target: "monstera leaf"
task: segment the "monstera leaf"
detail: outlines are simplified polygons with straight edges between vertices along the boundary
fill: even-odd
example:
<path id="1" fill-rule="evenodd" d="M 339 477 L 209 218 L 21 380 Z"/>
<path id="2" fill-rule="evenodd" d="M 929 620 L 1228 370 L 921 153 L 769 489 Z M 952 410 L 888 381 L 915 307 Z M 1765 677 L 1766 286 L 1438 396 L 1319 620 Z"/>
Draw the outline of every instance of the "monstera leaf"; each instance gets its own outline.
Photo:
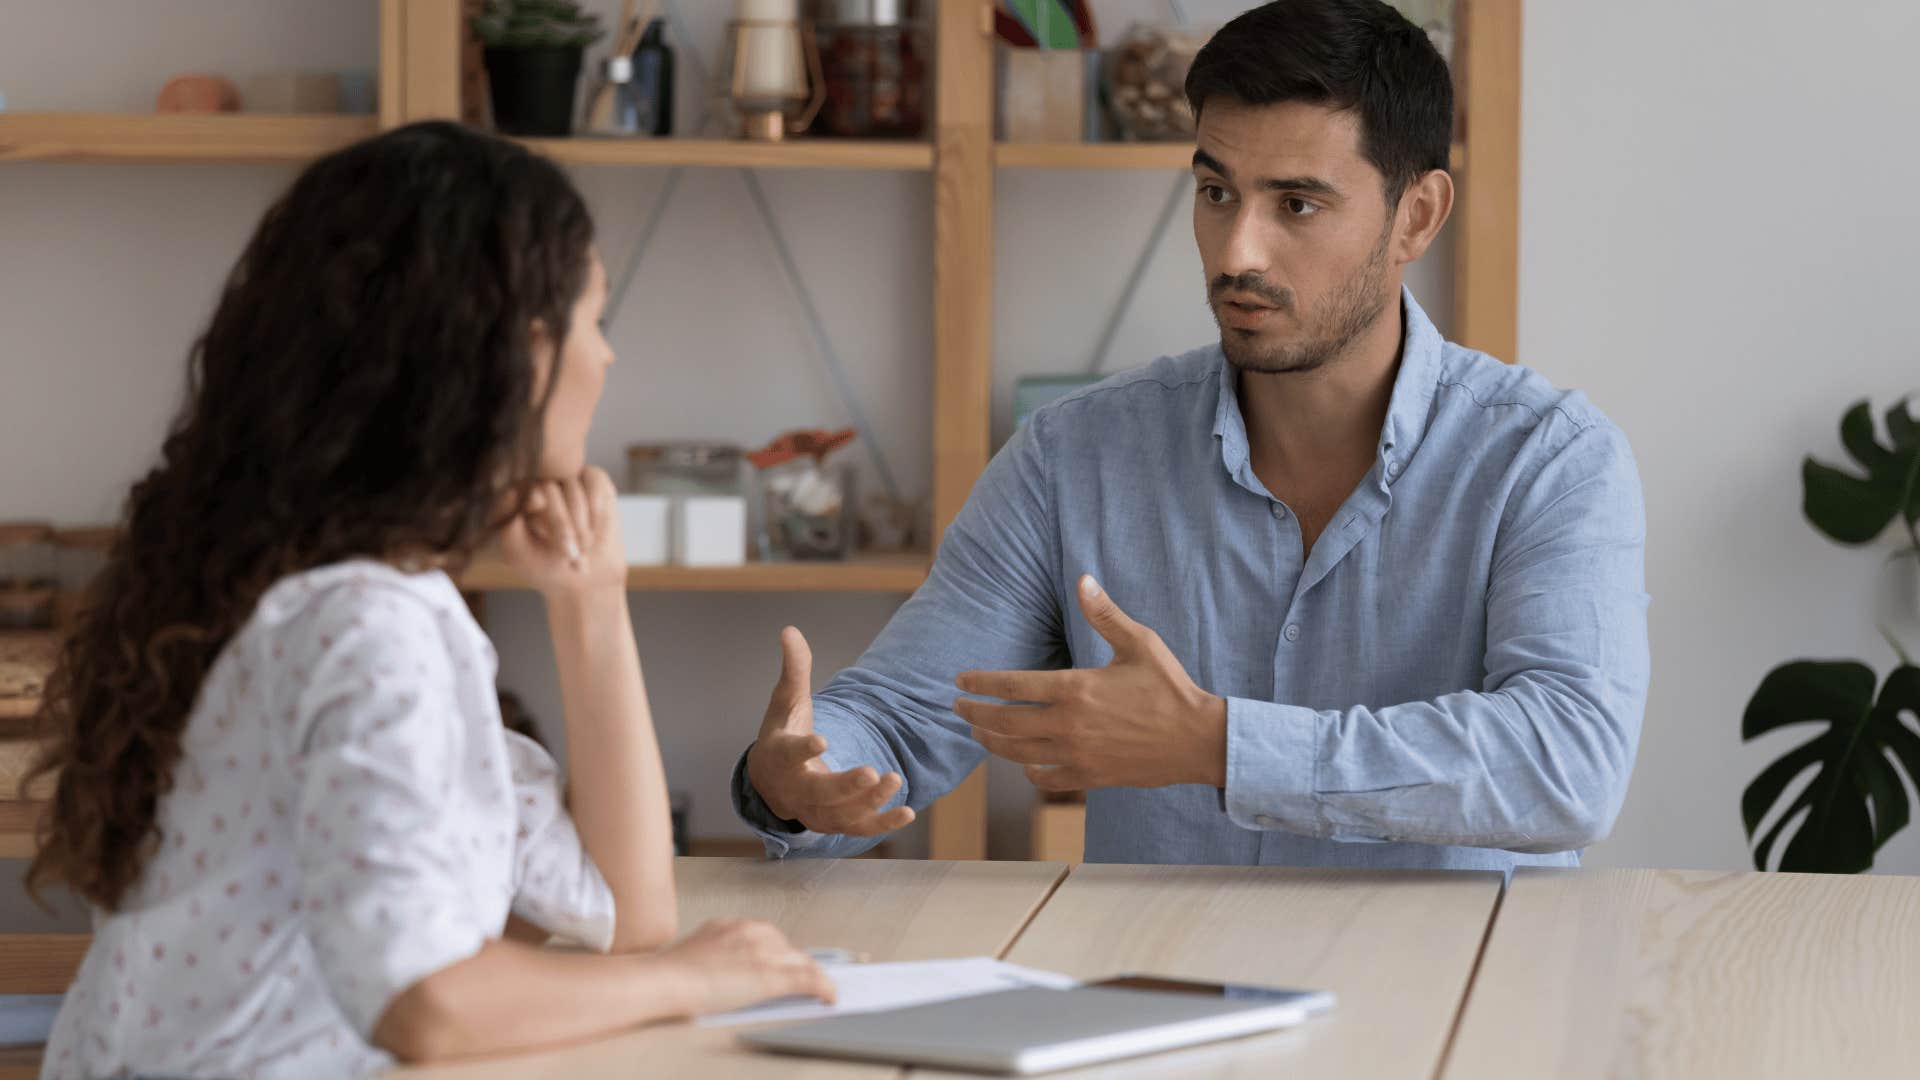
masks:
<path id="1" fill-rule="evenodd" d="M 1900 400 L 1885 415 L 1891 447 L 1879 443 L 1868 401 L 1857 402 L 1841 421 L 1841 439 L 1848 452 L 1865 470 L 1865 477 L 1822 464 L 1810 456 L 1803 463 L 1804 513 L 1814 526 L 1838 542 L 1860 545 L 1874 540 L 1896 517 L 1903 518 L 1910 530 L 1920 518 L 1920 425 L 1908 410 L 1907 399 Z"/>
<path id="2" fill-rule="evenodd" d="M 1785 848 L 1778 870 L 1858 874 L 1870 868 L 1877 848 L 1909 822 L 1910 810 L 1900 773 L 1920 781 L 1920 734 L 1908 725 L 1902 713 L 1920 716 L 1920 667 L 1902 665 L 1891 674 L 1875 699 L 1875 673 L 1861 663 L 1798 661 L 1772 670 L 1749 702 L 1743 721 L 1743 740 L 1751 740 L 1777 728 L 1800 723 L 1825 723 L 1826 730 L 1769 765 L 1743 792 L 1742 811 L 1749 842 L 1753 843 L 1761 822 L 1795 778 L 1811 767 L 1817 769 L 1811 781 L 1754 847 L 1755 867 L 1763 871 L 1782 830 L 1795 818 L 1805 818 Z"/>

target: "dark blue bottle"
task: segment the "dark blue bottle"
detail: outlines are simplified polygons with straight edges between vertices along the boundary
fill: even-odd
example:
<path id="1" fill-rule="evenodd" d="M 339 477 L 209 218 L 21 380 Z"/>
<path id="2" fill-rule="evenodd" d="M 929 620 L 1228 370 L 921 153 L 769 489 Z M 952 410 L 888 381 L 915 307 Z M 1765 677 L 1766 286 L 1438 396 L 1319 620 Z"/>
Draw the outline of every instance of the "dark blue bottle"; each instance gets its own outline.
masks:
<path id="1" fill-rule="evenodd" d="M 665 18 L 655 18 L 649 24 L 632 55 L 633 64 L 632 91 L 639 108 L 639 128 L 642 133 L 658 136 L 672 135 L 674 110 L 675 59 L 673 49 L 664 42 Z"/>

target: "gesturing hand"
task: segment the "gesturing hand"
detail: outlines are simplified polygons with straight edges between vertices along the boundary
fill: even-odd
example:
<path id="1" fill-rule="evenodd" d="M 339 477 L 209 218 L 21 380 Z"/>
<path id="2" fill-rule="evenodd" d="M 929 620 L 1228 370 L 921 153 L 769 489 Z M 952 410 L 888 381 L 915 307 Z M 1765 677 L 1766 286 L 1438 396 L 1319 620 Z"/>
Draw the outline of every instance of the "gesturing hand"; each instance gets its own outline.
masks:
<path id="1" fill-rule="evenodd" d="M 862 767 L 834 774 L 821 758 L 828 746 L 827 740 L 814 732 L 811 690 L 811 652 L 799 630 L 789 627 L 782 631 L 783 672 L 747 761 L 748 778 L 768 808 L 783 819 L 797 820 L 815 832 L 863 836 L 877 835 L 899 829 L 914 820 L 914 810 L 903 805 L 881 813 L 877 811 L 901 789 L 902 777 L 894 772 L 881 777 L 873 767 Z"/>
<path id="2" fill-rule="evenodd" d="M 1129 618 L 1090 576 L 1083 576 L 1077 589 L 1080 606 L 1091 626 L 1113 647 L 1114 659 L 1105 668 L 1058 671 L 966 672 L 955 681 L 961 692 L 1026 704 L 996 704 L 963 698 L 955 702 L 955 712 L 973 726 L 973 737 L 995 755 L 1023 765 L 1030 780 L 1043 791 L 1065 791 L 1107 787 L 1153 787 L 1187 783 L 1225 784 L 1226 701 L 1197 687 L 1157 633 Z"/>

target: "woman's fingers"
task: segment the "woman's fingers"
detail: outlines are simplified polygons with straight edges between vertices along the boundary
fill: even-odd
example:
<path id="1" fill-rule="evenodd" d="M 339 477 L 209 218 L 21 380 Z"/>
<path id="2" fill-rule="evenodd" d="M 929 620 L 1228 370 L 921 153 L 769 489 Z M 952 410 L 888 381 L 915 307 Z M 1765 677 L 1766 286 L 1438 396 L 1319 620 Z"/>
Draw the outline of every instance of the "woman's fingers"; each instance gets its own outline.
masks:
<path id="1" fill-rule="evenodd" d="M 562 483 L 554 481 L 549 481 L 542 484 L 545 506 L 538 519 L 545 529 L 548 541 L 568 560 L 577 563 L 581 553 L 580 540 L 567 505 Z"/>
<path id="2" fill-rule="evenodd" d="M 603 535 L 614 516 L 617 503 L 617 488 L 605 470 L 597 467 L 590 467 L 582 474 L 590 509 L 590 527 L 596 537 Z"/>
<path id="3" fill-rule="evenodd" d="M 584 485 L 578 476 L 559 481 L 558 485 L 563 495 L 567 514 L 571 525 L 573 546 L 567 549 L 568 559 L 578 567 L 597 535 L 592 527 L 592 514 Z"/>

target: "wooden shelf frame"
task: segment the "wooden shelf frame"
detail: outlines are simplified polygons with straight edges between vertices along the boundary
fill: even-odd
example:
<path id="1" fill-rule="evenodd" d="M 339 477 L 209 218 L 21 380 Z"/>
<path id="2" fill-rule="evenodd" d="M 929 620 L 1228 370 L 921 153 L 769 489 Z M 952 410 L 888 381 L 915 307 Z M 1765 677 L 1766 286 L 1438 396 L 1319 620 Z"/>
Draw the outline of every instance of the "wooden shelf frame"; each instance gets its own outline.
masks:
<path id="1" fill-rule="evenodd" d="M 168 162 L 246 163 L 306 161 L 377 133 L 379 126 L 376 117 L 357 115 L 284 115 L 241 113 L 210 115 L 149 115 L 73 112 L 0 112 L 0 161 L 103 162 L 143 163 Z"/>
<path id="2" fill-rule="evenodd" d="M 860 555 L 841 562 L 750 562 L 744 566 L 711 568 L 671 566 L 631 567 L 628 574 L 629 590 L 769 592 L 857 592 L 912 593 L 924 581 L 931 561 L 925 552 Z M 463 590 L 471 592 L 518 590 L 528 587 L 515 571 L 497 560 L 482 558 L 458 579 Z"/>
<path id="3" fill-rule="evenodd" d="M 926 142 L 801 139 L 776 144 L 739 140 L 678 138 L 629 139 L 577 137 L 521 140 L 525 144 L 555 160 L 574 165 L 711 167 L 722 168 L 930 171 L 934 164 L 934 147 Z"/>
<path id="4" fill-rule="evenodd" d="M 1026 143 L 998 142 L 994 149 L 994 162 L 998 168 L 1040 170 L 1162 170 L 1187 171 L 1191 166 L 1193 147 L 1190 143 Z M 1456 142 L 1451 149 L 1451 170 L 1457 173 L 1463 170 L 1466 153 L 1465 143 Z"/>

